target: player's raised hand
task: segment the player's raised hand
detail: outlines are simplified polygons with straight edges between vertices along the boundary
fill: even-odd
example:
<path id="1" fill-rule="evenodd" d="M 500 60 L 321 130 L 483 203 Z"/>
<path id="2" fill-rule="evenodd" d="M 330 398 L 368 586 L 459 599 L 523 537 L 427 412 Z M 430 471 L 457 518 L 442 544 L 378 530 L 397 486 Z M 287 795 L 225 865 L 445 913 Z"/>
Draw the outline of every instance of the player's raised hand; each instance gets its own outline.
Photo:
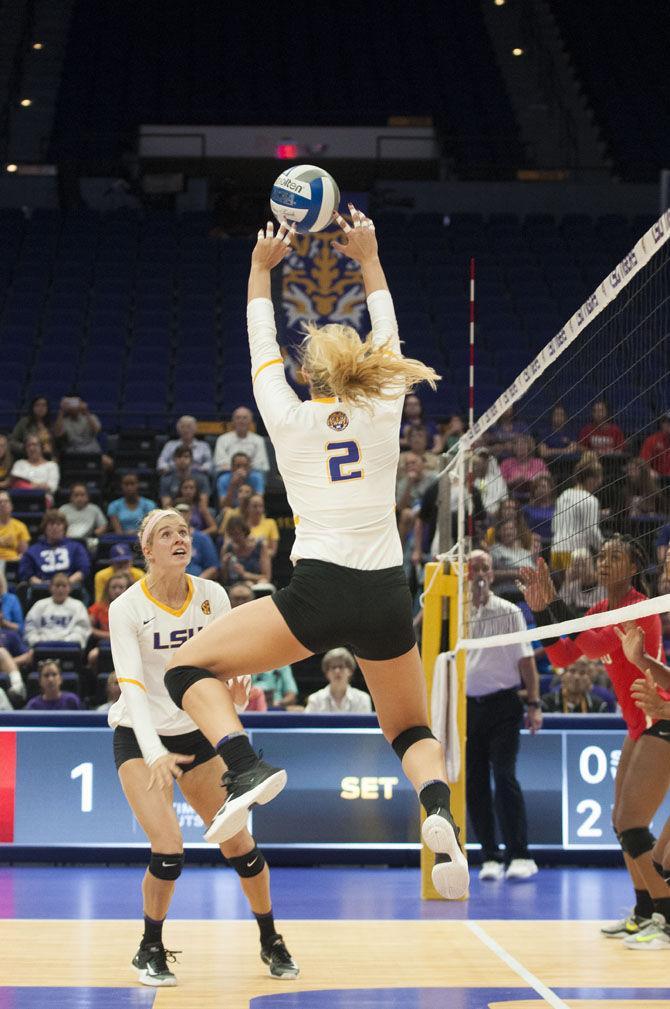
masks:
<path id="1" fill-rule="evenodd" d="M 641 669 L 644 667 L 644 653 L 645 638 L 643 629 L 639 625 L 632 621 L 624 621 L 623 626 L 624 630 L 617 626 L 613 627 L 615 632 L 621 642 L 623 651 L 626 658 L 634 665 Z"/>
<path id="2" fill-rule="evenodd" d="M 276 234 L 274 223 L 270 220 L 264 229 L 259 230 L 256 243 L 252 255 L 252 267 L 270 270 L 281 262 L 291 250 L 291 241 L 296 232 L 294 224 L 290 226 L 286 221 L 282 221 Z"/>
<path id="3" fill-rule="evenodd" d="M 530 608 L 535 612 L 543 610 L 556 598 L 556 594 L 549 570 L 543 558 L 539 558 L 535 568 L 523 567 L 519 568 L 519 585 Z"/>
<path id="4" fill-rule="evenodd" d="M 173 780 L 182 777 L 183 771 L 180 765 L 191 763 L 194 759 L 194 755 L 185 755 L 177 753 L 168 753 L 158 758 L 150 767 L 150 779 L 146 790 L 150 790 L 155 786 L 162 790 L 168 790 L 172 788 Z"/>
<path id="5" fill-rule="evenodd" d="M 631 694 L 636 706 L 640 709 L 649 717 L 655 719 L 667 719 L 670 715 L 670 702 L 665 701 L 659 694 L 651 672 L 647 668 L 644 672 L 644 677 L 634 681 L 631 688 Z"/>
<path id="6" fill-rule="evenodd" d="M 333 240 L 331 244 L 335 250 L 361 263 L 367 260 L 376 258 L 378 254 L 378 248 L 374 225 L 371 219 L 366 216 L 352 205 L 348 204 L 352 223 L 351 225 L 336 211 L 332 217 L 342 230 L 344 241 Z"/>

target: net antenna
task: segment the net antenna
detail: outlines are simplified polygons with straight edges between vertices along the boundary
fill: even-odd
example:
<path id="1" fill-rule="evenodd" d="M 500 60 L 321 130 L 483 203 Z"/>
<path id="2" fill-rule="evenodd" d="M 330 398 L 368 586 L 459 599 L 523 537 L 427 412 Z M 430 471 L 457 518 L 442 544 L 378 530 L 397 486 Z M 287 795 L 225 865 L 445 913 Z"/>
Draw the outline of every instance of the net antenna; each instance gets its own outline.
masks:
<path id="1" fill-rule="evenodd" d="M 459 538 L 450 556 L 458 558 L 461 581 L 469 550 L 471 506 L 467 489 L 472 448 L 492 441 L 493 430 L 509 407 L 517 405 L 518 413 L 540 442 L 561 405 L 566 416 L 551 430 L 555 440 L 570 449 L 539 461 L 531 445 L 529 472 L 547 473 L 554 488 L 550 534 L 534 519 L 529 494 L 537 489 L 532 480 L 507 485 L 514 504 L 506 507 L 525 516 L 525 522 L 515 520 L 514 541 L 506 552 L 501 542 L 489 543 L 494 562 L 510 569 L 515 553 L 518 561 L 520 529 L 531 567 L 539 554 L 538 536 L 542 533 L 541 551 L 549 565 L 557 592 L 565 592 L 566 570 L 579 558 L 591 564 L 602 543 L 615 536 L 632 545 L 647 599 L 598 615 L 525 631 L 525 640 L 539 640 L 581 630 L 589 624 L 603 626 L 670 610 L 670 563 L 666 579 L 657 566 L 655 543 L 661 529 L 670 522 L 670 475 L 665 479 L 653 469 L 660 464 L 660 450 L 653 454 L 654 436 L 663 433 L 663 418 L 670 409 L 670 211 L 666 210 L 494 403 L 475 421 L 473 415 L 474 367 L 474 261 L 470 268 L 470 354 L 469 427 L 447 460 L 444 472 L 452 473 L 459 499 Z M 498 634 L 493 626 L 476 639 L 467 635 L 463 620 L 464 606 L 459 606 L 458 648 L 494 647 L 523 640 L 515 633 Z M 517 603 L 524 601 L 513 576 L 506 585 L 494 581 L 494 592 Z M 515 447 L 516 461 L 530 458 Z M 593 600 L 598 601 L 598 584 L 592 584 Z M 626 441 L 618 443 L 617 429 L 622 430 Z M 580 602 L 588 601 L 586 588 Z"/>

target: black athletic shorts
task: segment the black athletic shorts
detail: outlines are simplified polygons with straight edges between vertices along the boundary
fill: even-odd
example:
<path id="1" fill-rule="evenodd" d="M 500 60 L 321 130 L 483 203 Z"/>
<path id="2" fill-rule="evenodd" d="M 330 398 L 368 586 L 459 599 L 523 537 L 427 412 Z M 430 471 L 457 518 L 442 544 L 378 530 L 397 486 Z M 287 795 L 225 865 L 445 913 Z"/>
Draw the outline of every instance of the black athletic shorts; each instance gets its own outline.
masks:
<path id="1" fill-rule="evenodd" d="M 670 720 L 665 719 L 661 719 L 648 728 L 643 733 L 643 735 L 654 736 L 660 738 L 669 743 L 670 743 Z"/>
<path id="2" fill-rule="evenodd" d="M 161 741 L 169 752 L 187 755 L 194 755 L 194 761 L 181 765 L 184 773 L 189 771 L 217 755 L 214 748 L 198 729 L 188 733 L 168 736 L 160 736 Z M 133 729 L 125 726 L 117 726 L 114 731 L 113 740 L 113 749 L 115 762 L 117 770 L 129 759 L 142 758 L 142 754 Z"/>
<path id="3" fill-rule="evenodd" d="M 289 585 L 273 594 L 272 598 L 294 636 L 312 653 L 320 653 L 336 647 L 347 646 L 359 658 L 372 660 L 390 660 L 408 652 L 416 643 L 413 621 L 412 597 L 402 566 L 373 570 L 360 570 L 314 559 L 301 559 L 296 563 Z"/>

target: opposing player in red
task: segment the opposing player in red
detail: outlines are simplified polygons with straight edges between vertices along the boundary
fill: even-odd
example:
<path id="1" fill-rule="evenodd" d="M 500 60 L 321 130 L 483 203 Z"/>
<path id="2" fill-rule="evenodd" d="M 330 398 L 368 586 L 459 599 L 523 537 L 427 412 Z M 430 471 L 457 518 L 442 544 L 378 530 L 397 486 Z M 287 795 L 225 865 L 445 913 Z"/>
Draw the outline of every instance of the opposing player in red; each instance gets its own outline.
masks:
<path id="1" fill-rule="evenodd" d="M 649 826 L 670 785 L 670 720 L 652 721 L 636 705 L 630 690 L 640 675 L 639 669 L 626 658 L 615 624 L 556 639 L 544 639 L 545 650 L 553 666 L 566 667 L 583 657 L 603 660 L 629 731 L 622 747 L 615 779 L 615 791 L 612 820 L 635 891 L 636 904 L 630 916 L 601 930 L 607 937 L 625 937 L 635 934 L 648 925 L 653 913 L 661 913 L 670 922 L 670 897 L 667 886 L 655 869 L 652 855 L 655 839 Z M 617 533 L 604 543 L 597 559 L 597 579 L 607 592 L 607 598 L 591 608 L 587 615 L 625 607 L 649 598 L 636 585 L 644 588 L 645 559 L 634 541 Z M 536 569 L 522 568 L 520 574 L 527 602 L 534 611 L 538 627 L 576 618 L 576 614 L 557 596 L 546 564 L 540 559 Z M 644 636 L 645 652 L 663 661 L 661 622 L 658 614 L 636 620 Z"/>

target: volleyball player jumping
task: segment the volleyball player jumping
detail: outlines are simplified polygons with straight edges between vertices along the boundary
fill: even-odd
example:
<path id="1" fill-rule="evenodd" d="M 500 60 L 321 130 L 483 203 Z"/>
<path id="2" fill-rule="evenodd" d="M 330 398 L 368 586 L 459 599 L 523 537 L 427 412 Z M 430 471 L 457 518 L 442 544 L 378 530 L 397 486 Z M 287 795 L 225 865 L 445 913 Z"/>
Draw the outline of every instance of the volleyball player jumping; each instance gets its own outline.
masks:
<path id="1" fill-rule="evenodd" d="M 193 636 L 231 607 L 227 595 L 218 583 L 184 574 L 191 557 L 190 529 L 178 511 L 155 510 L 144 519 L 138 535 L 149 573 L 112 602 L 109 612 L 111 645 L 121 696 L 109 711 L 108 722 L 114 729 L 114 756 L 124 794 L 151 844 L 151 859 L 143 881 L 144 935 L 133 961 L 142 983 L 155 987 L 176 985 L 176 979 L 167 962 L 175 958 L 162 944 L 162 928 L 184 860 L 182 835 L 172 802 L 173 780 L 178 778 L 183 795 L 204 822 L 209 823 L 221 803 L 220 782 L 224 768 L 216 752 L 187 714 L 175 707 L 164 686 L 166 659 L 181 642 Z M 274 977 L 294 978 L 299 972 L 273 922 L 268 865 L 244 825 L 220 847 L 223 855 L 239 875 L 241 885 L 260 928 L 261 957 Z M 230 679 L 230 702 L 245 707 L 247 681 Z"/>
<path id="2" fill-rule="evenodd" d="M 445 897 L 458 898 L 468 890 L 468 868 L 452 818 L 442 748 L 429 729 L 425 680 L 414 634 L 411 596 L 402 567 L 402 550 L 396 524 L 394 494 L 399 451 L 399 433 L 404 395 L 422 380 L 434 385 L 439 376 L 419 361 L 402 357 L 393 304 L 379 258 L 374 226 L 362 213 L 350 206 L 353 228 L 338 216 L 345 243 L 333 243 L 336 250 L 360 263 L 373 331 L 363 343 L 352 328 L 342 325 L 310 326 L 303 347 L 303 370 L 309 381 L 313 399 L 302 403 L 287 383 L 277 340 L 270 290 L 270 272 L 289 252 L 292 231 L 282 223 L 275 238 L 273 224 L 260 231 L 252 256 L 248 292 L 248 325 L 255 398 L 274 447 L 296 523 L 292 578 L 287 588 L 226 613 L 170 657 L 165 682 L 173 701 L 191 716 L 221 755 L 230 772 L 223 777 L 229 794 L 205 835 L 209 840 L 223 841 L 243 827 L 251 804 L 268 802 L 285 786 L 286 772 L 259 760 L 242 728 L 224 682 L 231 677 L 291 663 L 344 644 L 353 651 L 369 687 L 383 733 L 394 748 L 427 813 L 422 830 L 424 840 L 436 854 L 432 877 L 437 890 Z"/>
<path id="3" fill-rule="evenodd" d="M 601 930 L 607 937 L 624 937 L 636 934 L 650 922 L 653 913 L 662 913 L 670 922 L 670 903 L 667 886 L 654 868 L 652 852 L 656 841 L 649 826 L 670 785 L 670 723 L 663 721 L 649 722 L 630 694 L 633 684 L 639 677 L 639 669 L 627 658 L 616 626 L 593 629 L 558 639 L 545 639 L 544 648 L 554 666 L 565 667 L 583 657 L 603 660 L 628 729 L 622 748 L 616 773 L 612 821 L 636 895 L 635 908 L 629 917 Z M 649 597 L 635 587 L 636 580 L 643 585 L 644 558 L 634 541 L 617 534 L 603 544 L 597 560 L 598 583 L 607 590 L 607 598 L 587 611 L 588 615 L 634 604 Z M 536 569 L 521 568 L 520 575 L 527 602 L 534 611 L 538 627 L 573 619 L 576 614 L 556 595 L 549 571 L 544 561 L 539 559 Z M 654 615 L 635 621 L 644 636 L 645 651 L 660 661 L 662 654 L 661 617 Z"/>

